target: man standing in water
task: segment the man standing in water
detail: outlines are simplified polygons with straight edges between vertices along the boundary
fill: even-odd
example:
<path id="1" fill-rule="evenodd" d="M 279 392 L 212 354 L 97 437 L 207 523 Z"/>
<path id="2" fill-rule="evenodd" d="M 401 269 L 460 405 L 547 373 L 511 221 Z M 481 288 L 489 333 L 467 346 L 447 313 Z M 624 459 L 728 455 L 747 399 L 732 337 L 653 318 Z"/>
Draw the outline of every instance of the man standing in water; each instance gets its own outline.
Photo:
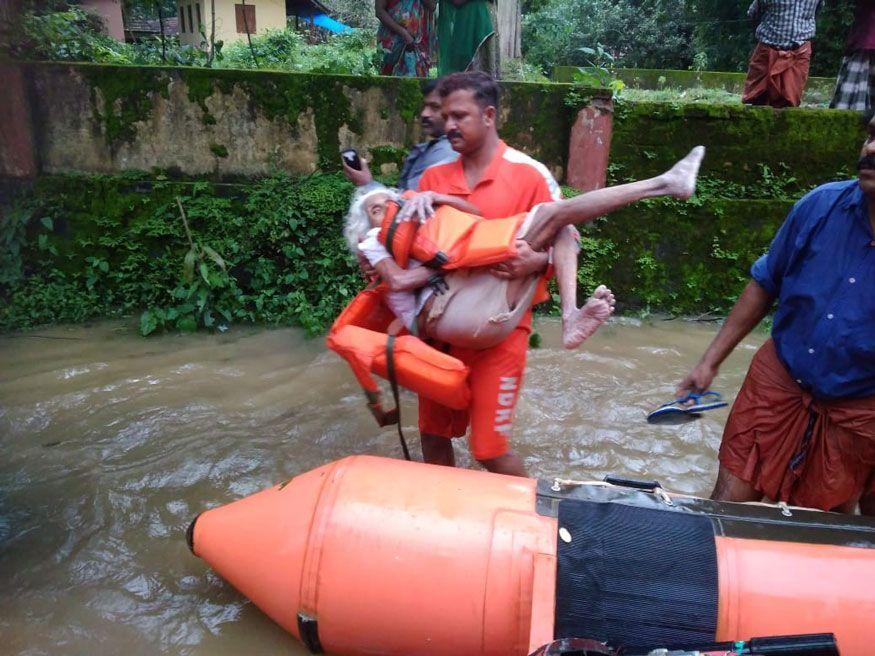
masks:
<path id="1" fill-rule="evenodd" d="M 722 362 L 778 301 L 771 337 L 757 352 L 728 419 L 721 446 L 719 472 L 712 499 L 724 501 L 758 501 L 763 498 L 823 509 L 853 512 L 858 502 L 862 513 L 875 516 L 875 120 L 870 116 L 868 131 L 858 165 L 860 179 L 824 185 L 807 194 L 794 206 L 769 249 L 751 268 L 752 278 L 719 332 L 695 368 L 678 386 L 678 395 L 708 390 Z"/>
<path id="2" fill-rule="evenodd" d="M 477 207 L 486 219 L 505 217 L 530 211 L 537 204 L 561 199 L 560 189 L 546 167 L 520 152 L 510 148 L 499 138 L 496 124 L 499 90 L 495 80 L 483 73 L 456 73 L 441 79 L 438 90 L 442 99 L 446 133 L 451 145 L 460 155 L 458 161 L 429 168 L 420 181 L 419 190 L 448 194 L 465 199 Z M 473 455 L 488 471 L 525 477 L 526 472 L 521 458 L 510 449 L 508 439 L 512 431 L 514 412 L 525 366 L 529 335 L 531 331 L 531 313 L 530 309 L 516 329 L 500 344 L 488 349 L 476 350 L 451 347 L 449 353 L 469 366 L 472 401 L 467 411 L 455 411 L 423 398 L 419 400 L 419 423 L 424 461 L 453 467 L 455 460 L 451 438 L 464 436 L 470 422 L 469 444 Z M 547 253 L 533 251 L 526 242 L 518 242 L 518 257 L 495 266 L 494 275 L 521 282 L 529 275 L 547 270 Z M 547 299 L 543 288 L 535 299 L 536 303 Z"/>

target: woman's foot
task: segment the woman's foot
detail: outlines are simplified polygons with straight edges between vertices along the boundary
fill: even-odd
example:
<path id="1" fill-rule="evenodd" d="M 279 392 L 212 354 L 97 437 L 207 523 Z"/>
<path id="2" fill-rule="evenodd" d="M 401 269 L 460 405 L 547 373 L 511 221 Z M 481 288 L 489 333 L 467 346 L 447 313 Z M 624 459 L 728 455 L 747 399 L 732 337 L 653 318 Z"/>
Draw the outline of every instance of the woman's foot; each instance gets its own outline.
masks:
<path id="1" fill-rule="evenodd" d="M 583 307 L 571 311 L 563 315 L 562 322 L 564 347 L 568 349 L 574 349 L 593 334 L 613 313 L 615 304 L 615 298 L 611 290 L 602 284 L 594 292 Z"/>
<path id="2" fill-rule="evenodd" d="M 705 146 L 697 146 L 685 157 L 679 161 L 668 171 L 660 177 L 665 185 L 665 190 L 664 194 L 685 200 L 691 197 L 695 190 L 698 172 L 705 153 Z"/>

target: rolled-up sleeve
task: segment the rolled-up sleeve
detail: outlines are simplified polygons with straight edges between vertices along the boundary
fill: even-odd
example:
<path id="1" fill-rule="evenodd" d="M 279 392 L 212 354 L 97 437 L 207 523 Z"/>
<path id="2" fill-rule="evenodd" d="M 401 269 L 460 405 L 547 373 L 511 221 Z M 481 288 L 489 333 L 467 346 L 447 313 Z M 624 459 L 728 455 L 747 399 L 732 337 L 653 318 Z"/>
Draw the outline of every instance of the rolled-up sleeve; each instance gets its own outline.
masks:
<path id="1" fill-rule="evenodd" d="M 784 276 L 797 248 L 796 240 L 799 234 L 803 211 L 799 210 L 807 199 L 803 199 L 793 207 L 781 227 L 776 234 L 767 252 L 754 262 L 750 271 L 752 278 L 772 296 L 779 296 Z"/>

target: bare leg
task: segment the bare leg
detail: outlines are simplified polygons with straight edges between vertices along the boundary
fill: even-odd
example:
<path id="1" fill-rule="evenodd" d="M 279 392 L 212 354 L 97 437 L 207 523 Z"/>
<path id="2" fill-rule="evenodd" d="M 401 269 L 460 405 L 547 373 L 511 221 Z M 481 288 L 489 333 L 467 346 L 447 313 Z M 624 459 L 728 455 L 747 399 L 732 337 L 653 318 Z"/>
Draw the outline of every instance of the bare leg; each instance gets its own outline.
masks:
<path id="1" fill-rule="evenodd" d="M 704 147 L 698 146 L 665 173 L 654 178 L 597 190 L 585 193 L 574 198 L 543 205 L 535 218 L 535 223 L 524 238 L 534 250 L 543 250 L 557 235 L 559 230 L 566 225 L 585 223 L 640 200 L 661 196 L 671 196 L 684 199 L 689 198 L 694 191 L 699 167 L 704 156 Z"/>
<path id="2" fill-rule="evenodd" d="M 451 439 L 439 436 L 423 433 L 421 436 L 421 444 L 424 462 L 432 464 L 454 467 L 455 463 L 454 451 Z"/>
<path id="3" fill-rule="evenodd" d="M 568 349 L 574 349 L 587 339 L 613 314 L 615 302 L 613 293 L 605 285 L 600 285 L 582 308 L 575 308 L 566 313 L 563 309 L 563 346 Z"/>
<path id="4" fill-rule="evenodd" d="M 613 312 L 615 300 L 612 293 L 605 286 L 600 286 L 584 306 L 578 309 L 577 304 L 577 266 L 578 248 L 576 231 L 568 227 L 559 232 L 553 245 L 553 259 L 560 296 L 562 313 L 563 345 L 569 349 L 575 348 L 592 334 Z"/>
<path id="5" fill-rule="evenodd" d="M 758 492 L 753 486 L 732 474 L 722 465 L 720 465 L 717 479 L 714 490 L 711 495 L 711 499 L 717 501 L 743 502 L 754 501 L 760 501 L 763 497 L 762 493 Z"/>
<path id="6" fill-rule="evenodd" d="M 527 477 L 527 473 L 521 458 L 514 451 L 509 451 L 508 453 L 489 460 L 478 460 L 479 463 L 490 472 L 521 477 Z"/>

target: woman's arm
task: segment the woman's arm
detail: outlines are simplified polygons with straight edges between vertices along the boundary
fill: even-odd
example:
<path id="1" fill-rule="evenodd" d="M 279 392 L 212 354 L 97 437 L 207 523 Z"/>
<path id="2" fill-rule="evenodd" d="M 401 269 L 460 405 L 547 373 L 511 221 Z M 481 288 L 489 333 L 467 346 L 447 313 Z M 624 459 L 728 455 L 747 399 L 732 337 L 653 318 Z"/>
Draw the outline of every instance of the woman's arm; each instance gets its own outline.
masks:
<path id="1" fill-rule="evenodd" d="M 386 8 L 387 0 L 375 0 L 375 13 L 378 20 L 390 30 L 397 34 L 408 44 L 414 43 L 414 39 L 407 29 L 394 20 L 388 12 Z"/>
<path id="2" fill-rule="evenodd" d="M 432 205 L 445 205 L 467 213 L 474 214 L 480 216 L 482 215 L 481 211 L 474 205 L 468 201 L 460 198 L 445 194 L 440 194 L 432 192 L 424 192 L 433 194 Z"/>
<path id="3" fill-rule="evenodd" d="M 432 191 L 423 191 L 416 194 L 405 202 L 398 218 L 402 221 L 411 220 L 418 220 L 423 223 L 434 214 L 434 205 L 446 205 L 467 213 L 481 215 L 480 211 L 476 206 L 465 200 L 444 194 L 440 194 Z"/>
<path id="4" fill-rule="evenodd" d="M 406 291 L 418 289 L 426 285 L 435 271 L 425 266 L 421 266 L 410 269 L 403 269 L 391 258 L 386 258 L 377 263 L 375 267 L 378 274 L 391 291 Z"/>

